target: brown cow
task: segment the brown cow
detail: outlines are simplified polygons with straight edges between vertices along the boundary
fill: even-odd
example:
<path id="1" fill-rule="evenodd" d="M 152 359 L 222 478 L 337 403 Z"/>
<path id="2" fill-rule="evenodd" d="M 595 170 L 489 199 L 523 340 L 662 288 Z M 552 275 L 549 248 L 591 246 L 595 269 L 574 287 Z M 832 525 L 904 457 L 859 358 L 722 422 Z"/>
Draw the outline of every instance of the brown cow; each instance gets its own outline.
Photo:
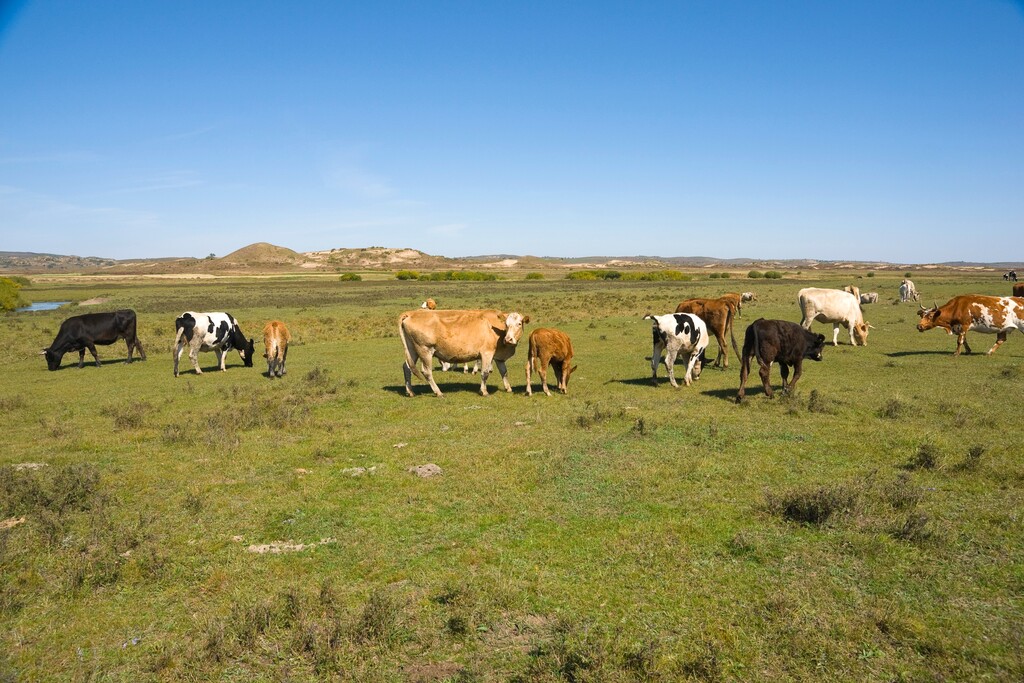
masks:
<path id="1" fill-rule="evenodd" d="M 975 295 L 961 295 L 955 297 L 939 308 L 938 304 L 927 310 L 922 305 L 918 313 L 921 319 L 917 327 L 918 331 L 923 332 L 936 327 L 946 329 L 948 333 L 957 335 L 957 345 L 954 356 L 959 356 L 962 346 L 968 354 L 973 353 L 966 341 L 966 334 L 971 330 L 997 334 L 997 342 L 988 350 L 987 355 L 996 351 L 1014 329 L 1024 332 L 1024 298 Z"/>
<path id="2" fill-rule="evenodd" d="M 1012 291 L 1014 297 L 1019 297 L 1024 298 L 1024 283 L 1020 284 L 1014 284 Z"/>
<path id="3" fill-rule="evenodd" d="M 742 303 L 743 301 L 742 294 L 738 293 L 726 293 L 719 297 L 719 301 L 724 301 L 733 307 L 737 317 L 742 317 Z"/>
<path id="4" fill-rule="evenodd" d="M 482 368 L 480 390 L 482 395 L 488 396 L 486 382 L 493 363 L 497 365 L 506 391 L 511 392 L 505 363 L 514 353 L 529 316 L 523 316 L 517 312 L 506 313 L 496 310 L 430 310 L 421 308 L 402 313 L 399 318 L 399 330 L 405 356 L 403 368 L 407 396 L 414 396 L 410 380 L 413 374 L 429 383 L 436 396 L 443 396 L 432 376 L 432 361 L 434 357 L 450 363 L 465 363 L 479 359 Z"/>
<path id="5" fill-rule="evenodd" d="M 547 367 L 550 363 L 558 379 L 558 389 L 562 394 L 567 394 L 567 386 L 570 376 L 578 366 L 570 366 L 574 353 L 570 337 L 559 330 L 547 328 L 539 328 L 530 333 L 528 345 L 528 359 L 526 363 L 526 392 L 528 396 L 532 396 L 532 386 L 531 369 L 535 368 L 540 375 L 543 390 L 546 395 L 551 395 L 547 385 Z"/>
<path id="6" fill-rule="evenodd" d="M 719 345 L 719 352 L 714 365 L 728 368 L 728 361 L 725 340 L 725 335 L 727 331 L 732 341 L 732 346 L 738 358 L 740 353 L 733 334 L 733 313 L 734 309 L 728 302 L 717 299 L 704 299 L 696 298 L 683 301 L 676 308 L 676 313 L 687 313 L 698 316 L 705 324 L 709 332 L 714 335 Z"/>
<path id="7" fill-rule="evenodd" d="M 289 342 L 291 341 L 291 334 L 283 322 L 274 320 L 268 323 L 263 329 L 265 349 L 264 357 L 268 363 L 268 377 L 272 379 L 276 376 L 281 378 L 286 372 L 286 361 Z"/>

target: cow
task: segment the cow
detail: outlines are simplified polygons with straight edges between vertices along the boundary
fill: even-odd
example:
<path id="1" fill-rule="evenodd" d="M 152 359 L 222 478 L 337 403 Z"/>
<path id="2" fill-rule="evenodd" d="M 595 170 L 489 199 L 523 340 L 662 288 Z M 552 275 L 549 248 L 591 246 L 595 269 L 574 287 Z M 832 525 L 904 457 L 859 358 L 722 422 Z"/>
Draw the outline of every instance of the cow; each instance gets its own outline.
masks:
<path id="1" fill-rule="evenodd" d="M 477 374 L 480 370 L 480 365 L 478 361 L 472 365 L 468 363 L 463 364 L 463 370 L 464 374 Z M 429 298 L 420 305 L 422 309 L 436 310 L 437 306 L 436 302 L 433 298 Z M 447 372 L 451 369 L 453 364 L 445 361 L 439 361 L 443 372 Z"/>
<path id="2" fill-rule="evenodd" d="M 859 300 L 850 293 L 840 290 L 817 288 L 803 288 L 798 293 L 798 301 L 803 317 L 800 325 L 809 331 L 813 321 L 833 323 L 833 345 L 838 346 L 839 325 L 849 329 L 851 344 L 866 346 L 869 330 L 874 328 L 864 321 Z"/>
<path id="3" fill-rule="evenodd" d="M 948 333 L 957 335 L 957 345 L 954 356 L 960 356 L 962 346 L 969 355 L 972 351 L 966 340 L 966 336 L 969 331 L 976 331 L 984 333 L 995 333 L 997 337 L 996 343 L 987 351 L 987 356 L 996 351 L 1014 329 L 1024 332 L 1024 298 L 975 295 L 961 295 L 953 298 L 941 307 L 936 304 L 932 308 L 926 309 L 921 305 L 918 313 L 921 318 L 917 328 L 920 333 L 936 327 L 946 329 Z"/>
<path id="4" fill-rule="evenodd" d="M 741 294 L 741 301 L 745 303 L 746 302 L 758 300 L 756 298 L 756 293 L 748 291 Z"/>
<path id="5" fill-rule="evenodd" d="M 904 279 L 901 283 L 899 289 L 899 298 L 900 302 L 919 301 L 919 294 L 912 280 Z"/>
<path id="6" fill-rule="evenodd" d="M 558 379 L 557 388 L 563 394 L 567 394 L 567 387 L 570 376 L 578 367 L 571 365 L 574 353 L 570 337 L 559 330 L 547 328 L 539 328 L 530 333 L 528 344 L 528 358 L 526 364 L 526 394 L 532 397 L 532 383 L 531 370 L 535 369 L 539 373 L 544 394 L 552 396 L 547 384 L 547 369 L 549 362 Z"/>
<path id="7" fill-rule="evenodd" d="M 414 396 L 411 384 L 412 375 L 427 381 L 436 396 L 444 396 L 433 379 L 432 361 L 434 357 L 450 363 L 465 363 L 479 359 L 482 368 L 480 390 L 483 397 L 488 395 L 486 382 L 494 362 L 497 366 L 506 391 L 511 392 L 505 362 L 513 356 L 529 318 L 517 312 L 506 313 L 496 310 L 430 310 L 421 308 L 402 313 L 398 318 L 399 334 L 402 340 L 405 359 L 403 370 L 407 396 Z"/>
<path id="8" fill-rule="evenodd" d="M 78 368 L 83 368 L 86 348 L 90 351 L 97 367 L 101 366 L 96 349 L 96 345 L 109 345 L 123 338 L 127 345 L 128 355 L 126 363 L 132 363 L 133 351 L 137 349 L 141 360 L 146 360 L 146 355 L 137 335 L 137 319 L 135 311 L 130 309 L 124 309 L 111 312 L 89 313 L 70 317 L 63 321 L 54 340 L 49 347 L 42 350 L 40 355 L 45 356 L 49 371 L 59 370 L 64 354 L 78 350 L 79 356 Z"/>
<path id="9" fill-rule="evenodd" d="M 653 348 L 651 357 L 652 381 L 656 387 L 658 383 L 657 370 L 661 362 L 662 349 L 666 351 L 665 361 L 671 386 L 679 388 L 674 376 L 674 367 L 677 356 L 682 353 L 686 359 L 687 367 L 684 379 L 686 387 L 699 378 L 703 365 L 706 361 L 705 351 L 709 343 L 709 335 L 704 321 L 696 315 L 685 313 L 675 313 L 662 315 L 646 314 L 643 319 L 652 321 Z"/>
<path id="10" fill-rule="evenodd" d="M 173 370 L 175 378 L 179 375 L 178 369 L 180 356 L 186 345 L 189 347 L 189 357 L 197 375 L 202 373 L 198 361 L 198 352 L 213 350 L 217 355 L 219 369 L 224 372 L 227 352 L 233 349 L 237 350 L 246 367 L 253 367 L 254 339 L 246 339 L 235 319 L 229 313 L 221 312 L 200 313 L 196 312 L 185 312 L 175 320 L 176 331 Z"/>
<path id="11" fill-rule="evenodd" d="M 861 294 L 860 299 L 860 304 L 877 304 L 879 296 L 877 292 L 870 292 Z"/>
<path id="12" fill-rule="evenodd" d="M 738 293 L 726 293 L 718 298 L 719 301 L 723 301 L 730 305 L 735 312 L 736 317 L 742 317 L 742 302 L 743 304 L 742 294 Z"/>
<path id="13" fill-rule="evenodd" d="M 1024 297 L 1024 284 L 1014 284 L 1012 290 L 1012 295 L 1015 297 Z"/>
<path id="14" fill-rule="evenodd" d="M 268 366 L 268 377 L 272 379 L 276 376 L 281 378 L 286 372 L 286 359 L 291 336 L 289 331 L 283 322 L 275 320 L 267 323 L 263 330 L 265 350 L 264 356 L 267 360 Z"/>
<path id="15" fill-rule="evenodd" d="M 1004 281 L 1010 281 L 1017 282 L 1017 275 L 1014 269 L 1004 273 L 1003 277 Z"/>
<path id="16" fill-rule="evenodd" d="M 843 291 L 852 294 L 859 302 L 861 298 L 859 288 L 855 285 L 848 285 L 843 288 Z"/>
<path id="17" fill-rule="evenodd" d="M 739 351 L 733 333 L 733 307 L 727 302 L 717 299 L 698 299 L 686 300 L 678 304 L 675 313 L 688 313 L 699 317 L 708 330 L 714 334 L 719 346 L 719 352 L 714 365 L 728 368 L 728 360 L 724 334 L 728 333 L 731 339 L 733 348 L 738 357 Z"/>
<path id="18" fill-rule="evenodd" d="M 802 363 L 805 358 L 821 362 L 826 338 L 821 334 L 814 334 L 796 323 L 779 320 L 768 320 L 761 318 L 750 324 L 746 329 L 741 360 L 740 385 L 736 400 L 738 404 L 744 400 L 746 382 L 750 371 L 750 359 L 757 358 L 760 368 L 759 373 L 768 399 L 774 397 L 770 382 L 770 372 L 772 363 L 779 362 L 784 392 L 791 393 L 802 373 Z M 792 381 L 787 384 L 790 365 L 794 371 Z"/>

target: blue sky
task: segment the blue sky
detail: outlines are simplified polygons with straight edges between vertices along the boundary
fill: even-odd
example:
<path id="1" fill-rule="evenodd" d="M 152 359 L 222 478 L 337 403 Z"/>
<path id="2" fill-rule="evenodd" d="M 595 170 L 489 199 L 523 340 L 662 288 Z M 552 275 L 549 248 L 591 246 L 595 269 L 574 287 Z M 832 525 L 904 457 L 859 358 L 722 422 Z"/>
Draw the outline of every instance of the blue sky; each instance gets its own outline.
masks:
<path id="1" fill-rule="evenodd" d="M 148 2 L 0 1 L 0 249 L 128 258 L 225 253 L 265 240 L 301 251 L 375 245 L 417 248 L 434 254 L 637 255 L 847 259 L 907 262 L 1024 260 L 1024 9 L 1006 0 L 605 2 Z"/>

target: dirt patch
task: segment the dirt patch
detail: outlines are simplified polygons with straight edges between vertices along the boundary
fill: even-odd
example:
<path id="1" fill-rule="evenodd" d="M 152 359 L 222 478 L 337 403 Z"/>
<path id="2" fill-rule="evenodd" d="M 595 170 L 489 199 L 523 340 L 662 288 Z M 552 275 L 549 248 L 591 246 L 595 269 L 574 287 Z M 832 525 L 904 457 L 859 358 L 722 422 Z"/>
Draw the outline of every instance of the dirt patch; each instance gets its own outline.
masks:
<path id="1" fill-rule="evenodd" d="M 514 266 L 518 263 L 518 259 L 505 259 L 500 261 L 485 263 L 481 264 L 482 267 L 489 268 L 510 268 Z"/>
<path id="2" fill-rule="evenodd" d="M 375 465 L 368 468 L 362 467 L 343 468 L 340 473 L 353 477 L 358 477 L 366 475 L 371 475 L 375 474 L 379 466 Z"/>
<path id="3" fill-rule="evenodd" d="M 18 463 L 13 465 L 13 467 L 16 471 L 31 470 L 37 470 L 48 465 L 45 463 L 33 463 L 30 462 L 26 463 Z"/>
<path id="4" fill-rule="evenodd" d="M 438 663 L 416 664 L 410 664 L 403 669 L 408 683 L 432 683 L 449 679 L 463 671 L 460 665 L 450 662 L 440 662 Z"/>
<path id="5" fill-rule="evenodd" d="M 89 306 L 103 304 L 108 302 L 111 300 L 110 297 L 96 297 L 79 302 L 79 306 Z"/>
<path id="6" fill-rule="evenodd" d="M 290 541 L 275 541 L 265 544 L 252 544 L 247 547 L 247 551 L 251 553 L 262 554 L 276 554 L 290 552 L 299 552 L 306 549 L 310 549 L 327 544 L 334 543 L 336 539 L 330 538 L 326 538 L 316 542 L 307 544 L 297 543 Z"/>
<path id="7" fill-rule="evenodd" d="M 15 518 L 13 517 L 8 519 L 0 521 L 0 530 L 5 530 L 10 529 L 21 524 L 25 523 L 26 519 L 25 517 Z"/>
<path id="8" fill-rule="evenodd" d="M 443 471 L 440 467 L 432 463 L 428 463 L 423 465 L 411 467 L 407 471 L 423 478 L 427 478 L 442 475 Z"/>

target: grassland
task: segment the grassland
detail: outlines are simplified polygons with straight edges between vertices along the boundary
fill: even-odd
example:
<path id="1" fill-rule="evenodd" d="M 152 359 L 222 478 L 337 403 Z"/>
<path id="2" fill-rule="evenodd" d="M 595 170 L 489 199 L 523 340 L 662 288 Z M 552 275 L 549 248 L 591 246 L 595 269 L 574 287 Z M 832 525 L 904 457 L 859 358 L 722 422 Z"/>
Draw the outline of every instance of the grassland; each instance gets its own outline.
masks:
<path id="1" fill-rule="evenodd" d="M 996 355 L 952 358 L 953 340 L 938 331 L 919 335 L 913 305 L 893 305 L 898 275 L 857 280 L 863 291 L 878 290 L 886 303 L 864 307 L 874 329 L 867 348 L 827 347 L 824 362 L 807 365 L 797 395 L 769 401 L 757 385 L 737 407 L 738 362 L 725 371 L 708 368 L 692 388 L 649 383 L 650 332 L 642 314 L 669 312 L 681 298 L 754 289 L 761 300 L 745 309 L 736 331 L 758 316 L 799 320 L 794 293 L 804 285 L 847 285 L 852 275 L 818 273 L 774 281 L 614 282 L 520 281 L 438 283 L 291 278 L 186 281 L 38 281 L 26 292 L 34 301 L 110 298 L 101 308 L 134 307 L 148 362 L 124 365 L 124 344 L 100 348 L 103 365 L 48 372 L 37 351 L 51 341 L 63 317 L 95 307 L 5 316 L 0 338 L 6 353 L 0 397 L 5 430 L 0 466 L 0 563 L 0 680 L 705 681 L 899 681 L 1024 680 L 1024 470 L 1019 395 L 1024 374 L 1024 339 L 1014 334 Z M 573 336 L 579 365 L 566 396 L 524 396 L 522 356 L 509 362 L 515 393 L 479 397 L 477 378 L 437 373 L 447 397 L 404 397 L 396 316 L 432 295 L 444 307 L 499 307 L 531 314 L 534 326 L 556 326 Z M 286 379 L 273 381 L 231 356 L 228 371 L 171 377 L 173 318 L 183 310 L 230 310 L 256 340 L 265 321 L 282 318 L 295 336 Z M 914 278 L 928 301 L 966 292 L 1003 294 L 1007 285 L 988 277 L 938 273 Z M 256 554 L 249 547 L 277 542 L 306 545 L 296 552 Z M 406 470 L 428 462 L 442 467 L 442 477 L 418 478 Z"/>

